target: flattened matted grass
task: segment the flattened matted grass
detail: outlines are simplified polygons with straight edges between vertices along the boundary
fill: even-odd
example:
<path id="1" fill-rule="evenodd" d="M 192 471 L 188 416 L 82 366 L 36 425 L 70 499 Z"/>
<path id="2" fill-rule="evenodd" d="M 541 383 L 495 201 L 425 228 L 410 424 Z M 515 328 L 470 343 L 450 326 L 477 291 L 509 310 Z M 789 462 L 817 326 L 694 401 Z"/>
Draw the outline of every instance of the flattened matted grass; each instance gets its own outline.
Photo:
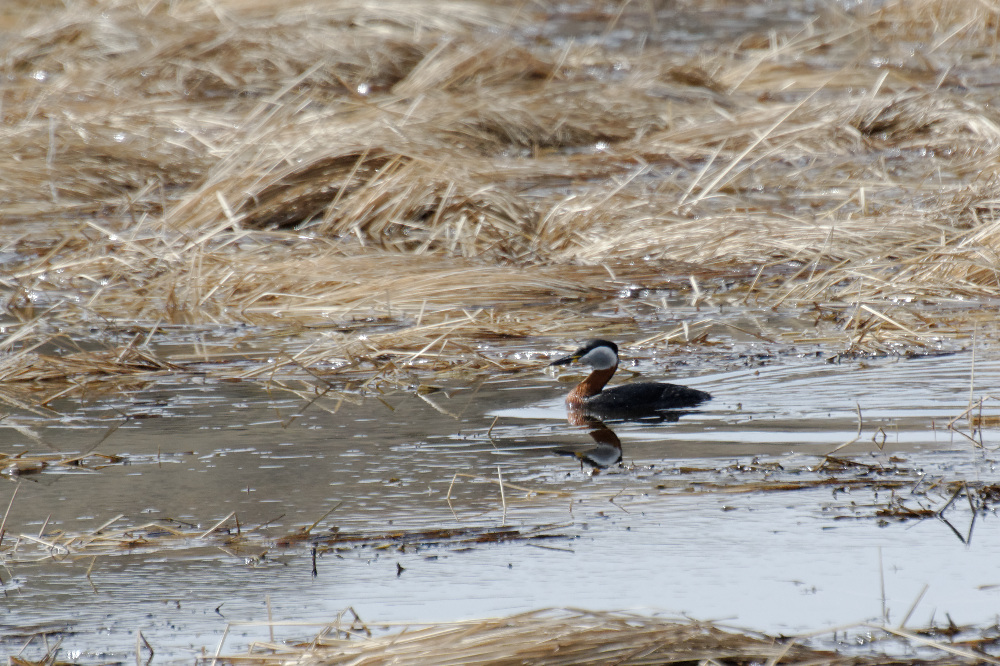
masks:
<path id="1" fill-rule="evenodd" d="M 869 639 L 894 635 L 916 644 L 937 647 L 947 657 L 914 659 L 891 656 L 850 656 L 831 651 L 803 646 L 794 638 L 745 633 L 706 622 L 680 621 L 628 613 L 566 609 L 535 611 L 507 617 L 420 626 L 406 626 L 400 631 L 373 638 L 371 631 L 351 610 L 338 622 L 325 627 L 313 640 L 296 646 L 277 643 L 255 645 L 246 655 L 219 655 L 202 657 L 198 663 L 251 664 L 306 664 L 313 666 L 396 664 L 450 664 L 502 666 L 520 664 L 541 666 L 622 664 L 634 666 L 658 664 L 787 664 L 791 665 L 866 666 L 897 664 L 996 663 L 993 659 L 969 647 L 936 642 L 905 630 L 863 624 L 853 628 L 866 632 Z M 275 622 L 272 626 L 284 628 L 295 623 Z"/>
<path id="2" fill-rule="evenodd" d="M 137 326 L 147 334 L 163 323 L 199 326 L 251 323 L 267 327 L 267 336 L 294 335 L 322 319 L 373 318 L 372 329 L 322 341 L 329 357 L 363 354 L 358 335 L 379 333 L 392 316 L 392 344 L 372 346 L 370 359 L 390 349 L 405 358 L 447 341 L 437 352 L 452 367 L 470 360 L 469 343 L 497 339 L 587 336 L 595 326 L 585 312 L 597 299 L 615 310 L 620 296 L 668 286 L 712 305 L 815 308 L 837 334 L 820 334 L 838 351 L 869 353 L 962 347 L 978 325 L 979 340 L 996 340 L 998 327 L 975 306 L 998 297 L 998 155 L 1000 133 L 993 86 L 1000 7 L 979 0 L 892 2 L 845 11 L 831 6 L 799 24 L 776 12 L 770 22 L 753 23 L 741 4 L 718 0 L 693 7 L 587 6 L 570 15 L 558 5 L 479 2 L 318 3 L 75 1 L 40 12 L 32 2 L 12 3 L 0 27 L 0 72 L 4 76 L 2 152 L 0 156 L 0 236 L 8 350 L 24 352 L 56 333 Z M 683 44 L 665 37 L 674 11 L 698 22 L 722 14 L 746 28 Z M 625 314 L 612 332 L 629 338 L 644 322 Z M 13 368 L 7 381 L 34 377 Z M 642 38 L 619 39 L 618 28 Z"/>

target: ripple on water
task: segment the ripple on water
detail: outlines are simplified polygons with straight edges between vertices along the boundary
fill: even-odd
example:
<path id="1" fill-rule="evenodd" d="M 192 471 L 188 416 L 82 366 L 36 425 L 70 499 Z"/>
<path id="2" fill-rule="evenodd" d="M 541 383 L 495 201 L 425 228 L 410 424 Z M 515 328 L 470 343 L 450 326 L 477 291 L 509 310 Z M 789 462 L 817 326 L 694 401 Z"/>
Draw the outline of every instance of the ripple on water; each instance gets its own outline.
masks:
<path id="1" fill-rule="evenodd" d="M 939 508 L 949 499 L 948 480 L 998 483 L 993 450 L 980 450 L 944 425 L 969 406 L 971 358 L 959 356 L 830 364 L 812 358 L 694 377 L 683 382 L 714 393 L 714 401 L 670 424 L 609 424 L 620 439 L 626 466 L 592 474 L 575 458 L 554 455 L 554 449 L 593 446 L 586 431 L 567 425 L 561 397 L 568 387 L 541 374 L 435 394 L 435 406 L 410 394 L 388 394 L 356 404 L 273 398 L 253 385 L 161 386 L 126 403 L 89 403 L 63 419 L 14 414 L 17 424 L 37 428 L 53 450 L 84 451 L 106 433 L 112 413 L 155 408 L 159 417 L 127 422 L 100 444 L 98 452 L 122 454 L 127 462 L 89 471 L 44 472 L 22 482 L 8 521 L 6 544 L 17 533 L 88 532 L 121 513 L 133 524 L 181 519 L 206 530 L 235 510 L 243 530 L 279 536 L 318 521 L 316 535 L 498 524 L 504 515 L 499 483 L 503 479 L 507 524 L 522 528 L 551 523 L 563 537 L 540 549 L 524 543 L 373 548 L 356 546 L 320 555 L 314 579 L 309 547 L 274 548 L 261 561 L 212 545 L 185 541 L 168 549 L 9 565 L 5 623 L 9 626 L 67 622 L 74 630 L 63 642 L 67 649 L 127 655 L 140 628 L 160 655 L 179 658 L 217 642 L 229 621 L 264 619 L 267 596 L 276 618 L 324 621 L 351 605 L 367 620 L 449 620 L 555 606 L 650 610 L 726 619 L 763 631 L 798 632 L 881 615 L 881 567 L 891 616 L 898 621 L 927 584 L 911 625 L 948 612 L 956 622 L 992 622 L 1000 593 L 994 563 L 1000 535 L 994 514 L 980 514 L 974 525 L 967 501 L 953 503 L 943 520 L 900 521 L 876 515 L 894 497 L 908 506 Z M 894 489 L 807 483 L 822 478 L 818 456 L 857 436 L 860 406 L 862 435 L 839 454 L 883 470 L 870 479 L 903 483 Z M 974 396 L 1000 383 L 1000 361 L 977 360 Z M 764 480 L 799 486 L 792 492 L 746 492 Z M 267 637 L 266 632 L 246 627 L 231 642 Z M 984 442 L 1000 442 L 1000 430 L 986 428 Z M 844 479 L 865 477 L 860 470 L 847 470 Z"/>

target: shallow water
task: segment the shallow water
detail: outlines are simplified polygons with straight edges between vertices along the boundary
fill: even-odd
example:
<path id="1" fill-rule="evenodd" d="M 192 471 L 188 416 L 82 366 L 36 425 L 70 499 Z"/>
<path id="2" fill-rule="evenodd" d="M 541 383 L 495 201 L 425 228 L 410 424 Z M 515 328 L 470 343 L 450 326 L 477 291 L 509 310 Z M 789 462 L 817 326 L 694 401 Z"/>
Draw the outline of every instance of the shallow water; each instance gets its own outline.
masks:
<path id="1" fill-rule="evenodd" d="M 62 637 L 63 657 L 87 661 L 132 657 L 138 629 L 156 650 L 156 664 L 215 650 L 229 622 L 263 621 L 269 611 L 275 619 L 326 622 L 350 606 L 367 622 L 455 620 L 554 606 L 639 610 L 730 622 L 762 631 L 794 633 L 882 616 L 880 561 L 890 621 L 899 622 L 926 584 L 928 589 L 911 618 L 910 627 L 931 622 L 994 623 L 1000 588 L 993 561 L 1000 535 L 993 511 L 980 512 L 974 524 L 967 500 L 955 501 L 942 519 L 902 521 L 875 515 L 895 496 L 907 506 L 941 509 L 953 494 L 939 481 L 999 482 L 994 455 L 1000 431 L 984 431 L 985 451 L 945 425 L 969 406 L 971 355 L 829 364 L 816 357 L 783 359 L 772 365 L 690 377 L 684 383 L 713 392 L 715 400 L 673 423 L 608 423 L 621 440 L 625 465 L 597 471 L 556 449 L 586 450 L 594 445 L 585 429 L 568 425 L 560 397 L 569 385 L 539 372 L 453 387 L 423 396 L 405 392 L 340 401 L 329 395 L 314 401 L 252 384 L 181 381 L 120 399 L 61 404 L 59 417 L 13 414 L 1 423 L 9 450 L 36 453 L 87 451 L 121 454 L 125 462 L 91 470 L 50 468 L 3 485 L 3 505 L 19 483 L 6 528 L 5 547 L 19 534 L 88 533 L 121 513 L 120 525 L 181 520 L 205 531 L 234 511 L 252 540 L 245 551 L 227 551 L 217 539 L 171 541 L 146 549 L 30 563 L 27 548 L 4 569 L 3 648 L 14 651 L 42 627 Z M 451 542 L 403 549 L 354 546 L 320 554 L 313 578 L 310 545 L 276 546 L 274 539 L 310 524 L 335 508 L 312 532 L 318 538 L 344 533 L 482 526 L 546 527 L 547 540 L 473 544 Z M 859 440 L 836 455 L 882 468 L 881 476 L 840 473 L 845 483 L 766 492 L 754 483 L 820 480 L 820 456 L 857 435 L 859 408 L 863 424 Z M 978 358 L 972 393 L 978 397 L 1000 380 L 1000 359 Z M 266 628 L 234 626 L 225 640 L 225 653 L 267 636 Z M 278 637 L 309 636 L 313 627 L 278 628 Z M 133 417 L 101 441 L 125 413 Z M 505 483 L 506 514 L 501 502 L 498 472 Z M 553 493 L 527 496 L 513 486 Z M 872 485 L 896 480 L 895 491 Z"/>

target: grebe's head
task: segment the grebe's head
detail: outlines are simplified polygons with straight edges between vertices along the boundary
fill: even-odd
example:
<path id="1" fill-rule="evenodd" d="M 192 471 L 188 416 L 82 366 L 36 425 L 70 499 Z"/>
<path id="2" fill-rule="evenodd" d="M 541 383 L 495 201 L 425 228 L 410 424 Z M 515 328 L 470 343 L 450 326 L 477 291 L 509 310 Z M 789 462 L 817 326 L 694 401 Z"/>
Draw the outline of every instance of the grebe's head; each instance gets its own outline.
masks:
<path id="1" fill-rule="evenodd" d="M 594 370 L 606 370 L 618 365 L 618 348 L 616 344 L 606 340 L 596 339 L 588 342 L 570 355 L 553 361 L 550 365 L 566 365 L 577 362 L 591 366 Z"/>

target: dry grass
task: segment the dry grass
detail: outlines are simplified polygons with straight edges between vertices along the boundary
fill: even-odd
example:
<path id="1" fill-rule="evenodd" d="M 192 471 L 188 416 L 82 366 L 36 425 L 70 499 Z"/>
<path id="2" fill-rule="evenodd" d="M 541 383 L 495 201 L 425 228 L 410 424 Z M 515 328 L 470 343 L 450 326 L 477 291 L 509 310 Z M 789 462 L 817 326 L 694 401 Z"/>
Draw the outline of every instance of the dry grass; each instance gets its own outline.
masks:
<path id="1" fill-rule="evenodd" d="M 217 654 L 200 658 L 199 663 L 241 664 L 364 665 L 386 664 L 413 665 L 432 663 L 497 666 L 523 664 L 541 666 L 582 665 L 723 664 L 852 665 L 997 663 L 976 650 L 975 640 L 960 647 L 930 640 L 905 630 L 863 625 L 851 628 L 864 632 L 869 640 L 884 640 L 891 635 L 906 639 L 910 646 L 921 645 L 937 648 L 944 657 L 904 658 L 892 656 L 853 656 L 805 646 L 793 638 L 751 634 L 713 624 L 612 612 L 595 612 L 569 609 L 535 611 L 508 617 L 420 626 L 405 626 L 399 631 L 373 638 L 371 630 L 351 610 L 323 629 L 311 641 L 296 645 L 278 643 L 256 644 L 244 655 Z M 286 629 L 290 623 L 277 623 L 271 625 Z"/>
<path id="2" fill-rule="evenodd" d="M 714 308 L 788 308 L 814 329 L 751 332 L 767 340 L 824 345 L 830 352 L 871 353 L 956 349 L 1000 340 L 992 304 L 1000 294 L 1000 119 L 995 96 L 1000 7 L 996 0 L 892 0 L 844 10 L 834 2 L 808 21 L 752 24 L 738 1 L 581 3 L 569 14 L 564 3 L 418 0 L 282 2 L 275 0 L 8 0 L 0 17 L 0 300 L 0 400 L 16 410 L 42 412 L 61 395 L 119 388 L 189 371 L 233 379 L 267 379 L 292 391 L 410 383 L 418 372 L 513 372 L 537 365 L 526 349 L 545 352 L 563 341 L 601 335 L 634 341 L 642 349 L 687 342 L 686 351 L 725 339 Z M 571 611 L 440 626 L 361 641 L 333 626 L 305 646 L 265 646 L 233 663 L 426 663 L 426 654 L 450 653 L 457 663 L 649 663 L 675 660 L 735 663 L 888 663 L 892 659 L 849 657 L 691 623 Z M 262 539 L 159 523 L 120 527 L 112 523 L 86 534 L 45 533 L 4 540 L 3 560 L 88 557 L 202 541 L 241 554 L 268 548 Z M 25 474 L 56 466 L 114 464 L 105 456 L 20 455 L 0 458 L 5 474 Z M 889 520 L 940 515 L 941 497 L 930 506 L 886 502 Z M 673 11 L 707 29 L 695 46 L 672 39 Z M 974 514 L 995 500 L 995 487 L 963 487 Z M 673 314 L 663 297 L 679 295 L 706 310 L 691 316 Z M 764 479 L 746 489 L 781 491 L 811 486 Z M 709 30 L 718 15 L 747 28 L 726 34 Z M 978 658 L 959 645 L 946 662 Z"/>
<path id="3" fill-rule="evenodd" d="M 844 12 L 832 5 L 808 22 L 762 25 L 689 48 L 662 38 L 663 18 L 650 3 L 627 3 L 612 11 L 602 4 L 568 15 L 557 5 L 466 2 L 319 3 L 74 0 L 42 11 L 32 2 L 11 2 L 0 26 L 4 150 L 0 156 L 0 252 L 7 317 L 3 381 L 76 380 L 184 368 L 191 360 L 149 350 L 175 326 L 257 325 L 262 338 L 304 337 L 277 350 L 283 370 L 305 376 L 362 360 L 429 361 L 432 368 L 496 367 L 505 361 L 476 350 L 484 341 L 583 338 L 595 332 L 634 338 L 644 322 L 621 307 L 623 292 L 699 289 L 695 298 L 712 305 L 817 308 L 818 338 L 837 351 L 877 353 L 965 346 L 978 317 L 980 340 L 996 340 L 997 325 L 974 306 L 1000 294 L 997 154 L 1000 140 L 994 85 L 1000 5 L 979 0 L 896 2 Z M 274 372 L 274 348 L 244 355 L 238 373 L 231 366 L 233 344 L 219 345 L 214 356 L 202 349 L 202 370 L 234 375 Z M 56 333 L 97 338 L 106 349 L 56 361 L 35 351 Z M 716 0 L 676 11 L 739 14 L 742 4 Z M 619 27 L 647 38 L 618 41 Z M 139 342 L 114 338 L 125 327 Z M 570 39 L 545 31 L 560 24 Z"/>

